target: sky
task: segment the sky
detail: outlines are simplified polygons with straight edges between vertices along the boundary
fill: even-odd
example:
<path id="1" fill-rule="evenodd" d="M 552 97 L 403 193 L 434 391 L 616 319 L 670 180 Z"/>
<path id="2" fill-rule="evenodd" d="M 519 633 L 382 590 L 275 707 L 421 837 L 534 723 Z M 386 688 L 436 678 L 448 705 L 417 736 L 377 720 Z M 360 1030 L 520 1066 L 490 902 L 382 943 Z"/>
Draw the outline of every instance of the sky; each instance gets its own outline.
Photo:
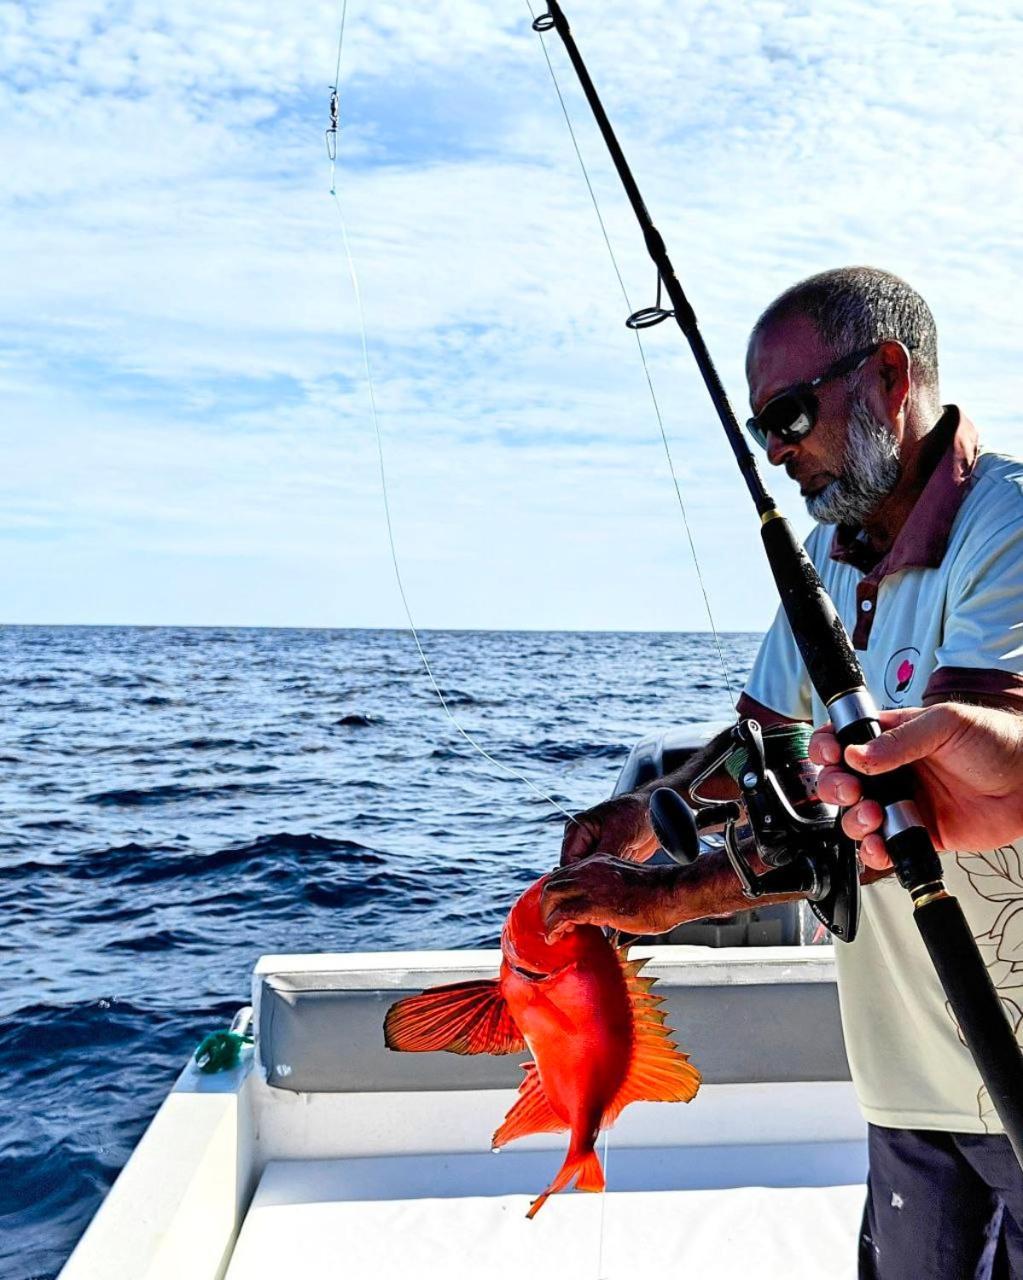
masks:
<path id="1" fill-rule="evenodd" d="M 0 2 L 0 245 L 4 260 L 0 293 L 0 622 L 348 626 L 403 626 L 387 538 L 355 302 L 323 143 L 338 42 L 338 4 L 253 0 Z M 343 50 L 337 190 L 362 288 L 398 559 L 418 626 L 704 630 L 709 625 L 634 337 L 525 0 L 434 0 L 429 4 L 349 1 Z M 1023 400 L 1021 82 L 1023 4 L 643 0 L 640 6 L 566 0 L 573 29 L 741 419 L 747 414 L 742 366 L 748 328 L 772 297 L 799 278 L 837 264 L 870 263 L 901 273 L 928 299 L 939 325 L 943 399 L 963 405 L 991 447 L 1023 452 L 1017 405 Z M 748 498 L 680 333 L 664 324 L 644 340 L 716 625 L 726 631 L 767 627 L 776 603 Z M 653 303 L 654 272 L 557 38 L 546 39 L 634 308 Z M 769 483 L 801 534 L 809 528 L 797 491 L 777 472 Z"/>

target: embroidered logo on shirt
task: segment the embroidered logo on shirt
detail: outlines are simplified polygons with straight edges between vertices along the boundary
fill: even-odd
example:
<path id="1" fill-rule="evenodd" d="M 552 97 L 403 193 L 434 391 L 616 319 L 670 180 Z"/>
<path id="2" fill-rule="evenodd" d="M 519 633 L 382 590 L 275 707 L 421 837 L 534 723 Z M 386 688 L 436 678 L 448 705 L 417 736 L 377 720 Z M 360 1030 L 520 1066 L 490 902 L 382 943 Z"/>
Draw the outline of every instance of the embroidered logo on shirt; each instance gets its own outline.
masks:
<path id="1" fill-rule="evenodd" d="M 885 669 L 884 686 L 889 705 L 897 705 L 902 702 L 913 681 L 917 668 L 920 651 L 914 647 L 905 647 L 896 651 L 889 659 Z"/>

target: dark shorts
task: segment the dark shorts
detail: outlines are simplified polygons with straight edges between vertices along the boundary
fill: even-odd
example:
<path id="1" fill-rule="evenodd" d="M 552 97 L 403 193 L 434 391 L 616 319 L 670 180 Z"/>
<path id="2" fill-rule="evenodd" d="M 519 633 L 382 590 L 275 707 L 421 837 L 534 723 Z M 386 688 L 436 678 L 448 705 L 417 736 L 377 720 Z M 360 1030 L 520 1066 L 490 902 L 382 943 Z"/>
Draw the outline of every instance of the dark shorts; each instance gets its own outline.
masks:
<path id="1" fill-rule="evenodd" d="M 869 1161 L 868 1191 L 859 1247 L 859 1280 L 1023 1280 L 1023 1175 L 1006 1137 L 883 1128 L 871 1125 L 868 1133 Z"/>

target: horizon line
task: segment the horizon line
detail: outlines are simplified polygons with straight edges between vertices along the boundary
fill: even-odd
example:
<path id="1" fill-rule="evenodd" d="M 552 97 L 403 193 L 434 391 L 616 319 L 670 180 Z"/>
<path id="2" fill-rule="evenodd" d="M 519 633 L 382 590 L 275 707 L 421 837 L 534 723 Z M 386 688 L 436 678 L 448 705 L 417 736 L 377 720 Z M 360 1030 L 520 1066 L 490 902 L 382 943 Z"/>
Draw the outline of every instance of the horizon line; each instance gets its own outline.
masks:
<path id="1" fill-rule="evenodd" d="M 237 623 L 190 623 L 66 622 L 0 622 L 0 629 L 42 629 L 201 630 L 298 631 L 337 631 L 396 632 L 412 636 L 413 632 L 407 625 L 281 624 Z M 415 631 L 420 634 L 435 633 L 550 634 L 576 634 L 740 636 L 763 635 L 763 630 L 734 630 L 702 628 L 682 629 L 654 628 L 582 627 L 536 627 L 522 626 L 508 627 L 486 626 L 416 626 Z"/>

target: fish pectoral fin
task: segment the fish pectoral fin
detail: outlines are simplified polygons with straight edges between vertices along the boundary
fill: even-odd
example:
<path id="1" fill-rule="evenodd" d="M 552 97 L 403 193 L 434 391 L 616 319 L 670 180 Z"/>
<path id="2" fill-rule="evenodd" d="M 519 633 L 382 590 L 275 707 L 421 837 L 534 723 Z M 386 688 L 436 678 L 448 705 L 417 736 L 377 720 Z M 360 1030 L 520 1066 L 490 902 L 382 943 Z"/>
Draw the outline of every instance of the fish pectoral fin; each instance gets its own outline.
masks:
<path id="1" fill-rule="evenodd" d="M 492 1139 L 492 1148 L 497 1149 L 518 1138 L 532 1134 L 548 1132 L 561 1132 L 569 1129 L 569 1124 L 555 1113 L 542 1086 L 534 1063 L 525 1063 L 524 1068 L 526 1075 L 519 1088 L 519 1095 Z"/>
<path id="2" fill-rule="evenodd" d="M 385 1043 L 392 1050 L 418 1052 L 443 1050 L 464 1055 L 481 1054 L 506 1054 L 524 1051 L 525 1042 L 511 1016 L 496 979 L 465 982 L 437 987 L 396 1002 L 388 1011 L 384 1024 Z"/>
<path id="3" fill-rule="evenodd" d="M 625 1106 L 634 1101 L 689 1101 L 697 1094 L 702 1076 L 674 1042 L 672 1029 L 666 1026 L 660 998 L 650 993 L 655 980 L 638 976 L 644 961 L 629 961 L 626 950 L 617 952 L 624 973 L 633 1014 L 634 1040 L 629 1070 L 613 1101 L 604 1114 L 602 1127 L 612 1124 Z"/>

